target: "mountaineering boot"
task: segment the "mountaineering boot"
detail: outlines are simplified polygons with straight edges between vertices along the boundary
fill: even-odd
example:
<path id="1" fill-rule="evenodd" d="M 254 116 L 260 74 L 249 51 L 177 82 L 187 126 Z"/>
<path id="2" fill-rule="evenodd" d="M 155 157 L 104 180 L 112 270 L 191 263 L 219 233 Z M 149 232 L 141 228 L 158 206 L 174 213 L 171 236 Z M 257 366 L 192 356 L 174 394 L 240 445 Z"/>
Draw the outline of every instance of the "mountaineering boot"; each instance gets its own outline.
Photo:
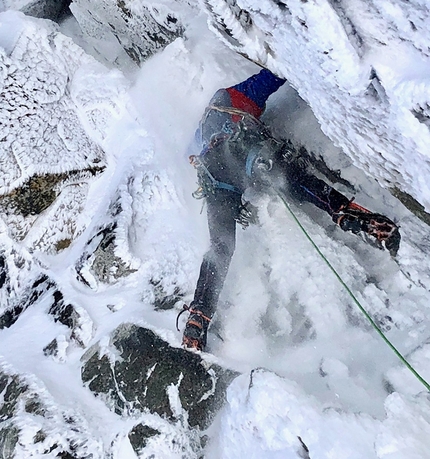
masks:
<path id="1" fill-rule="evenodd" d="M 187 320 L 183 334 L 182 344 L 185 348 L 203 351 L 207 342 L 207 331 L 211 319 L 205 315 L 199 310 L 193 308 L 191 303 L 191 306 L 184 305 L 182 311 L 178 314 L 177 323 L 179 317 L 183 312 L 187 311 L 191 312 Z"/>
<path id="2" fill-rule="evenodd" d="M 375 238 L 380 244 L 384 243 L 391 256 L 395 257 L 399 249 L 401 237 L 399 231 L 399 227 L 390 219 L 380 214 L 374 213 L 351 201 L 347 206 L 343 208 L 338 212 L 334 213 L 332 217 L 334 222 L 338 224 L 342 230 L 352 232 L 356 235 L 361 231 Z"/>

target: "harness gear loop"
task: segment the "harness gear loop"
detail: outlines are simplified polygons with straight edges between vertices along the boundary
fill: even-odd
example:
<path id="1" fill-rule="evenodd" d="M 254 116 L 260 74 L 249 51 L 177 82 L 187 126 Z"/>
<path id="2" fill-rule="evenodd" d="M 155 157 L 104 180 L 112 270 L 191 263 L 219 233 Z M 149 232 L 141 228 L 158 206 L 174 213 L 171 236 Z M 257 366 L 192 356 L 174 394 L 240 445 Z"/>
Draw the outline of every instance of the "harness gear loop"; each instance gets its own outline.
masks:
<path id="1" fill-rule="evenodd" d="M 182 309 L 178 314 L 176 320 L 176 327 L 178 332 L 179 330 L 180 332 L 178 322 L 179 324 L 179 319 L 182 314 L 187 311 L 191 314 L 195 314 L 197 315 L 206 321 L 210 323 L 211 319 L 205 315 L 200 311 L 195 309 L 193 309 L 191 305 L 189 306 L 185 304 L 184 304 Z M 199 328 L 201 328 L 199 324 L 197 322 L 193 322 L 194 326 L 195 325 Z"/>
<path id="2" fill-rule="evenodd" d="M 233 116 L 239 116 L 243 120 L 233 124 L 234 128 L 214 134 L 211 138 L 209 143 L 203 149 L 200 155 L 193 155 L 189 157 L 190 163 L 196 168 L 198 177 L 198 189 L 191 194 L 196 199 L 202 199 L 215 192 L 216 189 L 223 189 L 240 194 L 244 191 L 235 186 L 225 182 L 219 181 L 214 177 L 205 165 L 202 159 L 214 148 L 218 146 L 221 142 L 229 141 L 233 142 L 237 140 L 241 132 L 245 132 L 249 129 L 258 128 L 258 132 L 260 139 L 256 144 L 254 148 L 250 148 L 247 155 L 245 165 L 245 173 L 248 178 L 251 178 L 254 166 L 267 172 L 271 170 L 273 166 L 273 160 L 269 158 L 264 157 L 262 139 L 266 141 L 270 139 L 279 146 L 282 142 L 274 138 L 263 122 L 250 113 L 237 108 L 211 105 L 207 107 L 202 123 L 204 123 L 211 110 L 229 114 Z"/>
<path id="3" fill-rule="evenodd" d="M 219 181 L 212 175 L 208 169 L 203 163 L 199 157 L 195 155 L 191 155 L 189 158 L 190 163 L 194 166 L 197 171 L 198 175 L 199 182 L 199 187 L 192 195 L 197 199 L 201 199 L 208 196 L 209 194 L 214 193 L 216 189 L 223 189 L 237 193 L 242 194 L 241 190 L 233 185 L 229 184 L 225 182 Z"/>

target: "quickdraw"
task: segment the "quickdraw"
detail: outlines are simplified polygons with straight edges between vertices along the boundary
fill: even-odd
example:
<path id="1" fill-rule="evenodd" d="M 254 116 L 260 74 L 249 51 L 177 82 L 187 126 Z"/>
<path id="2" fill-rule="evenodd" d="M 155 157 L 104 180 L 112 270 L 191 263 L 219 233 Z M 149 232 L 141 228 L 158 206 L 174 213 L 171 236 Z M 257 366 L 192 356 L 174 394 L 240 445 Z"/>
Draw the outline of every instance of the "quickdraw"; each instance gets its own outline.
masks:
<path id="1" fill-rule="evenodd" d="M 221 142 L 228 140 L 234 141 L 235 137 L 239 135 L 241 128 L 228 132 L 224 131 L 214 135 L 209 144 L 205 146 L 200 155 L 192 155 L 189 157 L 190 163 L 194 166 L 197 171 L 199 188 L 191 194 L 195 199 L 202 199 L 214 193 L 218 189 L 223 189 L 240 194 L 244 191 L 235 186 L 225 182 L 219 181 L 212 175 L 201 159 Z M 261 134 L 267 139 L 271 138 L 277 142 L 270 133 L 264 123 L 248 112 L 236 108 L 210 105 L 207 108 L 203 121 L 208 115 L 211 110 L 238 116 L 242 118 L 244 127 L 241 129 L 247 129 L 251 125 L 258 126 Z M 271 159 L 265 159 L 261 157 L 259 149 L 251 148 L 247 156 L 245 167 L 245 172 L 248 177 L 252 177 L 252 172 L 255 165 L 261 169 L 268 171 L 272 169 L 273 163 Z M 240 123 L 233 123 L 237 125 Z"/>
<path id="2" fill-rule="evenodd" d="M 192 195 L 195 199 L 201 199 L 206 197 L 211 194 L 215 193 L 216 189 L 223 189 L 237 193 L 242 195 L 242 191 L 239 188 L 225 182 L 219 181 L 214 177 L 203 163 L 199 157 L 200 156 L 192 155 L 189 157 L 190 163 L 197 171 L 199 187 Z"/>

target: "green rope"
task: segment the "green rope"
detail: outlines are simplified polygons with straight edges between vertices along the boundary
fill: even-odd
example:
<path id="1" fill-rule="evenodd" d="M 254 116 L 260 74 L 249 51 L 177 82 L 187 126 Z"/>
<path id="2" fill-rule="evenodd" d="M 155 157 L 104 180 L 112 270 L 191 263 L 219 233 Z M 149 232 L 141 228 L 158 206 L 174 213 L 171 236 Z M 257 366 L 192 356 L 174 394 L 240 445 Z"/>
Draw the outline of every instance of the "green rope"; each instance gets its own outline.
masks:
<path id="1" fill-rule="evenodd" d="M 323 260 L 334 274 L 338 280 L 348 293 L 354 302 L 365 316 L 377 332 L 385 342 L 388 345 L 401 361 L 412 373 L 425 387 L 430 393 L 430 385 L 412 366 L 406 359 L 397 349 L 385 335 L 361 304 L 336 270 L 331 264 L 308 233 L 282 195 L 278 193 L 280 198 L 291 215 L 302 231 Z"/>

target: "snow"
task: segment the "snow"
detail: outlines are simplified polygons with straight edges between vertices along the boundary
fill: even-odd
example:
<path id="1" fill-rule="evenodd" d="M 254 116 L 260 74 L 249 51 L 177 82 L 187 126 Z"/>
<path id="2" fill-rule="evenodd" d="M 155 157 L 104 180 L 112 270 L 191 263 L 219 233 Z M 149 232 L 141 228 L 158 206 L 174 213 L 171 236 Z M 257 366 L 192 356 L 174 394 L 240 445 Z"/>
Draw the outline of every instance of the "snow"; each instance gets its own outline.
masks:
<path id="1" fill-rule="evenodd" d="M 0 120 L 3 126 L 1 173 L 2 177 L 0 184 L 2 192 L 10 191 L 20 185 L 33 174 L 56 173 L 80 170 L 86 167 L 103 167 L 103 155 L 99 146 L 90 141 L 77 120 L 77 113 L 70 104 L 68 95 L 69 87 L 69 77 L 82 66 L 91 61 L 70 39 L 61 34 L 56 33 L 56 28 L 46 21 L 24 22 L 24 15 L 17 12 L 5 12 L 6 27 L 11 28 L 15 22 L 17 34 L 8 34 L 4 44 L 0 49 L 2 56 L 2 84 L 3 92 L 0 100 L 1 112 Z M 41 137 L 32 135 L 33 132 L 43 133 L 43 142 Z M 15 44 L 10 38 L 16 37 Z M 56 157 L 52 154 L 53 150 L 57 153 Z M 86 89 L 82 83 L 82 92 Z"/>
<path id="2" fill-rule="evenodd" d="M 188 19 L 187 37 L 177 39 L 134 72 L 105 69 L 44 21 L 36 22 L 14 12 L 0 14 L 0 45 L 8 56 L 28 57 L 19 37 L 46 46 L 41 62 L 50 62 L 45 83 L 55 77 L 58 90 L 43 103 L 56 103 L 68 87 L 67 114 L 85 135 L 58 130 L 61 141 L 70 140 L 68 155 L 29 157 L 26 173 L 83 166 L 76 140 L 94 144 L 94 155 L 103 152 L 107 170 L 86 186 L 71 183 L 64 193 L 74 194 L 72 201 L 58 200 L 21 242 L 11 240 L 2 221 L 2 246 L 9 261 L 11 282 L 17 292 L 44 271 L 57 283 L 66 299 L 77 306 L 82 319 L 80 340 L 84 348 L 71 339 L 67 328 L 46 315 L 48 300 L 43 299 L 25 311 L 11 328 L 0 330 L 1 367 L 30 381 L 55 413 L 43 421 L 60 445 L 72 429 L 55 412 L 72 412 L 79 428 L 74 434 L 94 458 L 135 459 L 127 434 L 148 415 L 164 435 L 151 439 L 141 457 L 173 458 L 198 457 L 194 443 L 181 428 L 149 413 L 138 418 L 120 418 L 81 385 L 79 360 L 90 345 L 108 343 L 110 334 L 120 323 L 139 323 L 153 329 L 173 345 L 180 346 L 181 335 L 175 331 L 175 317 L 183 303 L 173 310 L 154 312 L 155 282 L 170 296 L 178 286 L 191 300 L 202 256 L 208 246 L 208 234 L 200 203 L 190 197 L 196 186 L 195 172 L 187 163 L 188 150 L 204 107 L 216 89 L 235 83 L 260 69 L 225 47 L 209 29 L 203 14 Z M 238 232 L 237 247 L 213 326 L 222 338 L 211 332 L 208 347 L 217 362 L 244 373 L 228 388 L 228 402 L 209 431 L 208 458 L 305 458 L 304 442 L 311 458 L 380 459 L 413 459 L 426 457 L 429 446 L 430 408 L 428 394 L 374 331 L 302 233 L 282 202 L 275 196 L 250 195 L 259 208 L 259 225 Z M 310 109 L 291 87 L 284 87 L 270 99 L 265 119 L 280 136 L 290 136 L 324 157 L 332 168 L 339 168 L 356 189 L 338 188 L 365 206 L 399 220 L 403 240 L 397 262 L 359 238 L 335 228 L 328 217 L 309 205 L 291 205 L 304 227 L 382 329 L 426 380 L 430 380 L 428 337 L 430 333 L 428 315 L 430 283 L 428 227 L 409 212 L 385 189 L 352 164 L 351 159 L 323 135 Z M 328 95 L 312 76 L 313 68 L 303 69 L 308 79 L 303 89 L 329 133 L 337 129 L 343 114 L 342 145 L 350 156 L 353 144 L 356 161 L 379 178 L 385 173 L 391 180 L 395 166 L 414 196 L 430 201 L 429 187 L 422 187 L 428 131 L 400 110 L 411 106 L 427 87 L 426 58 L 396 44 L 399 58 L 377 52 L 366 54 L 392 99 L 398 96 L 400 108 L 386 120 L 383 129 L 402 136 L 405 132 L 420 146 L 412 157 L 411 147 L 391 156 L 386 170 L 367 157 L 370 147 L 357 135 L 356 124 L 373 129 L 372 119 L 384 111 L 366 112 L 356 121 L 327 99 Z M 369 65 L 359 59 L 328 4 L 292 3 L 294 12 L 314 28 L 322 16 L 333 18 L 333 29 L 321 27 L 308 46 L 312 50 L 334 46 L 333 62 L 318 61 L 327 75 L 340 63 L 342 72 L 330 83 L 352 92 L 362 90 Z M 117 219 L 115 254 L 134 272 L 105 284 L 93 277 L 88 267 L 82 270 L 91 287 L 78 282 L 75 268 L 90 238 L 112 219 L 112 204 L 120 202 L 122 211 Z M 24 411 L 20 422 L 29 439 L 16 457 L 41 457 L 30 441 L 40 425 Z M 303 49 L 287 30 L 277 40 L 286 46 L 294 62 L 303 62 Z M 268 1 L 250 2 L 268 21 L 287 16 Z M 48 251 L 49 236 L 74 237 L 71 247 L 58 254 Z M 72 202 L 73 228 L 62 224 L 58 212 L 64 202 Z M 56 337 L 61 349 L 56 359 L 45 356 L 42 349 Z M 265 53 L 256 36 L 246 34 L 247 44 L 259 58 Z M 267 57 L 270 64 L 289 75 L 285 61 Z M 20 269 L 12 262 L 15 251 L 24 258 Z M 13 170 L 13 162 L 2 170 L 2 179 Z M 46 45 L 54 32 L 55 50 Z M 15 186 L 20 182 L 17 174 L 7 185 Z M 384 3 L 395 18 L 396 6 Z M 175 399 L 175 386 L 168 394 Z M 408 73 L 413 62 L 416 73 Z"/>
<path id="3" fill-rule="evenodd" d="M 428 146 L 430 139 L 428 127 L 428 73 L 430 68 L 428 18 L 428 6 L 423 2 L 391 2 L 383 0 L 362 1 L 352 0 L 333 3 L 328 1 L 304 2 L 296 0 L 286 2 L 274 2 L 270 0 L 243 0 L 237 1 L 207 0 L 211 27 L 229 45 L 285 76 L 312 108 L 324 131 L 353 161 L 387 188 L 397 187 L 413 196 L 429 210 L 429 188 L 427 178 L 429 173 Z M 232 13 L 238 5 L 248 12 L 252 20 L 252 27 L 246 26 Z M 224 19 L 224 28 L 215 22 L 218 16 Z M 224 30 L 229 29 L 231 37 Z"/>

